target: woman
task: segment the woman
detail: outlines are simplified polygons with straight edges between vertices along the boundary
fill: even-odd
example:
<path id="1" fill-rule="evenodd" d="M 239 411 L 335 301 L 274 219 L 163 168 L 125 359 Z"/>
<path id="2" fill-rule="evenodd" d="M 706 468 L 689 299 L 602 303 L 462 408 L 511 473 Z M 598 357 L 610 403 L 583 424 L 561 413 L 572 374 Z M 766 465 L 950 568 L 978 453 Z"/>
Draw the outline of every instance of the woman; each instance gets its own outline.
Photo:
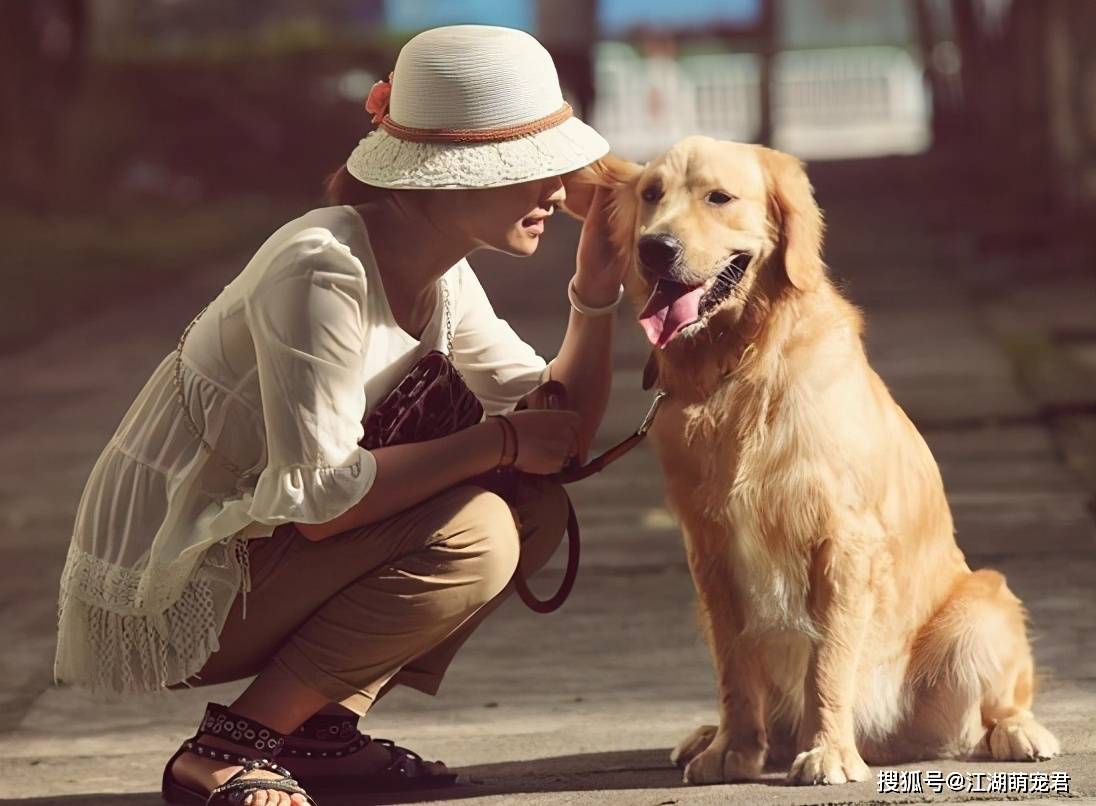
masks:
<path id="1" fill-rule="evenodd" d="M 493 310 L 464 256 L 481 247 L 527 256 L 536 250 L 546 219 L 565 198 L 562 176 L 600 159 L 609 146 L 564 105 L 552 61 L 532 36 L 504 28 L 457 26 L 424 32 L 402 48 L 391 81 L 375 85 L 367 105 L 380 127 L 362 140 L 329 184 L 330 206 L 311 211 L 275 231 L 243 270 L 193 323 L 138 396 L 94 467 L 80 505 L 61 590 L 57 680 L 124 693 L 257 677 L 230 706 L 210 705 L 196 735 L 169 761 L 164 773 L 164 797 L 179 802 L 271 805 L 311 802 L 297 780 L 316 790 L 352 785 L 360 791 L 450 783 L 456 776 L 409 751 L 358 733 L 357 720 L 395 682 L 433 694 L 458 647 L 503 596 L 520 557 L 523 572 L 533 573 L 554 550 L 563 532 L 567 505 L 558 484 L 526 475 L 511 503 L 464 481 L 504 463 L 543 476 L 584 454 L 604 412 L 610 385 L 611 315 L 623 293 L 605 236 L 603 206 L 596 196 L 569 289 L 573 310 L 559 356 L 546 364 Z M 490 416 L 482 422 L 445 438 L 366 451 L 360 445 L 363 418 L 430 349 L 446 350 Z M 565 384 L 569 410 L 546 408 L 537 389 L 549 379 Z M 522 398 L 534 407 L 514 412 Z"/>

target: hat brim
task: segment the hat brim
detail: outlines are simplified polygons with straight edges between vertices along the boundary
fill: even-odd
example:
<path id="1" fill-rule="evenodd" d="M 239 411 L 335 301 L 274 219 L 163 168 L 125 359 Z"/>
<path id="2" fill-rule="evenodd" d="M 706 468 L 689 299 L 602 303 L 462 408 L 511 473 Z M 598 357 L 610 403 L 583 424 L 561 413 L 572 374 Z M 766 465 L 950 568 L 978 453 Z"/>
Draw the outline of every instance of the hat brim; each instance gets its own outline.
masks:
<path id="1" fill-rule="evenodd" d="M 544 131 L 501 142 L 473 143 L 451 143 L 417 142 L 402 140 L 381 129 L 372 132 L 360 141 L 347 160 L 347 168 L 354 177 L 367 184 L 380 187 L 402 189 L 461 189 L 498 187 L 560 175 L 581 168 L 608 154 L 609 144 L 596 131 L 578 119 L 571 117 L 562 123 Z"/>

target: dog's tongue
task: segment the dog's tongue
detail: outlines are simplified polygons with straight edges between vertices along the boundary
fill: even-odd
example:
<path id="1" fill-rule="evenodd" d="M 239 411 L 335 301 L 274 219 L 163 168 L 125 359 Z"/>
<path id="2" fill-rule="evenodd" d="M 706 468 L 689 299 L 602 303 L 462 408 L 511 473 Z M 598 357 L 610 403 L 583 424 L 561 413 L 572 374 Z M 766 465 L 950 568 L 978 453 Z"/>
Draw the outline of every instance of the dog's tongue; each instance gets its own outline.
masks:
<path id="1" fill-rule="evenodd" d="M 692 287 L 666 280 L 659 280 L 639 317 L 639 321 L 652 345 L 663 349 L 681 329 L 699 318 L 699 304 L 704 291 L 703 286 Z"/>

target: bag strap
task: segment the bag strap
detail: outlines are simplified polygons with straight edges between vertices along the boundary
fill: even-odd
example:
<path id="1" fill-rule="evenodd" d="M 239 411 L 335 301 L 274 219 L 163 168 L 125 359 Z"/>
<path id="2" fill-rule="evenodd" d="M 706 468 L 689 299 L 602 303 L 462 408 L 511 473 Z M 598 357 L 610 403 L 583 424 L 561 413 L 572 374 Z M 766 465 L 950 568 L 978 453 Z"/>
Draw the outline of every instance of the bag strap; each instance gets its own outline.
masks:
<path id="1" fill-rule="evenodd" d="M 440 279 L 443 308 L 444 324 L 446 335 L 446 353 L 452 363 L 453 360 L 453 330 L 449 290 L 447 281 L 444 274 Z M 455 361 L 453 363 L 455 370 L 456 368 Z"/>
<path id="2" fill-rule="evenodd" d="M 448 276 L 443 275 L 440 279 L 445 332 L 446 336 L 445 355 L 453 369 L 461 380 L 467 387 L 467 381 L 457 364 L 453 354 L 454 331 L 453 326 Z"/>

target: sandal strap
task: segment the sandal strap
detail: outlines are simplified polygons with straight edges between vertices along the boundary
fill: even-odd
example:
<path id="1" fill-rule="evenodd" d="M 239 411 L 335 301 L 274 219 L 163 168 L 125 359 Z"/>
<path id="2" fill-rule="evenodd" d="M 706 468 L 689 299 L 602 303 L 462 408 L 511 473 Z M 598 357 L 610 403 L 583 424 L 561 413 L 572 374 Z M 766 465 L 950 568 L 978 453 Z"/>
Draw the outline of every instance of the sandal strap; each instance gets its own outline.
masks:
<path id="1" fill-rule="evenodd" d="M 248 758 L 253 758 L 257 754 L 261 756 L 277 755 L 284 745 L 284 735 L 277 731 L 255 720 L 239 715 L 222 705 L 209 702 L 199 729 L 191 741 L 196 743 L 202 734 L 219 738 L 246 749 L 249 754 Z"/>
<path id="2" fill-rule="evenodd" d="M 255 760 L 255 756 L 245 756 L 226 751 L 222 748 L 213 746 L 194 739 L 183 742 L 182 746 L 186 751 L 194 753 L 202 757 L 220 761 L 228 762 L 234 765 L 244 765 Z"/>
<path id="3" fill-rule="evenodd" d="M 391 752 L 408 757 L 417 761 L 423 761 L 422 756 L 410 749 L 398 745 L 392 740 L 381 738 L 371 740 L 374 742 L 382 745 L 388 748 Z"/>
<path id="4" fill-rule="evenodd" d="M 245 760 L 242 765 L 242 769 L 238 771 L 224 783 L 226 784 L 241 778 L 244 775 L 255 770 L 262 770 L 272 772 L 286 779 L 292 780 L 292 773 L 287 769 L 270 759 L 264 758 L 253 759 Z"/>
<path id="5" fill-rule="evenodd" d="M 290 746 L 284 746 L 278 755 L 282 757 L 335 758 L 350 755 L 358 752 L 373 741 L 370 736 L 358 733 L 356 738 L 347 743 L 334 747 L 325 749 L 313 748 L 301 748 Z"/>
<path id="6" fill-rule="evenodd" d="M 292 794 L 309 794 L 293 779 L 281 779 L 255 778 L 237 780 L 223 784 L 210 792 L 210 798 L 239 791 L 249 793 L 258 790 L 273 790 L 285 792 Z"/>
<path id="7" fill-rule="evenodd" d="M 368 735 L 359 733 L 357 738 L 344 745 L 329 749 L 305 749 L 287 746 L 280 752 L 280 757 L 336 758 L 354 754 L 374 742 L 387 748 L 391 755 L 391 760 L 385 769 L 409 778 L 417 777 L 424 760 L 420 755 L 412 750 L 398 745 L 391 740 L 382 738 L 373 738 Z"/>
<path id="8" fill-rule="evenodd" d="M 421 765 L 425 763 L 421 755 L 412 750 L 398 745 L 391 740 L 379 738 L 372 740 L 388 748 L 392 756 L 392 760 L 388 766 L 388 770 L 409 778 L 419 777 Z"/>
<path id="9" fill-rule="evenodd" d="M 225 782 L 211 791 L 207 802 L 212 802 L 221 795 L 231 802 L 242 802 L 246 794 L 261 790 L 271 790 L 303 795 L 312 801 L 308 794 L 291 775 L 289 771 L 268 759 L 252 759 L 246 761 L 241 769 Z M 283 776 L 279 779 L 259 778 L 243 778 L 246 774 L 255 770 L 265 770 Z"/>
<path id="10" fill-rule="evenodd" d="M 358 734 L 358 717 L 330 714 L 315 714 L 299 726 L 291 735 L 295 738 L 332 742 L 343 742 L 355 738 Z"/>

